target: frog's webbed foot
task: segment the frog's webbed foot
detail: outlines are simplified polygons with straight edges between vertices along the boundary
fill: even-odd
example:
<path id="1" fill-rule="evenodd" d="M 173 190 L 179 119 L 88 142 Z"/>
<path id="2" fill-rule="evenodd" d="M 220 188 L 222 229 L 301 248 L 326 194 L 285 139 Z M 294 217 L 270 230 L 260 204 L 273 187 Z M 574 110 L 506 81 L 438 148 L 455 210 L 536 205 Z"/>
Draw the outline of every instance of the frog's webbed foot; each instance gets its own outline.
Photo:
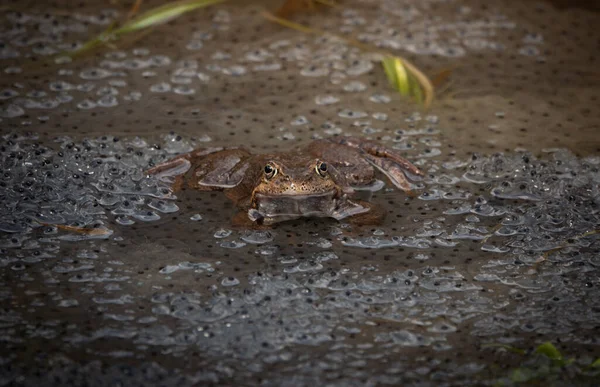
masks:
<path id="1" fill-rule="evenodd" d="M 405 191 L 409 192 L 416 188 L 408 179 L 407 172 L 415 178 L 424 175 L 422 171 L 409 161 L 400 155 L 394 150 L 381 145 L 375 142 L 356 137 L 342 137 L 332 140 L 340 144 L 355 148 L 363 152 L 365 159 L 388 177 L 395 186 Z"/>
<path id="2" fill-rule="evenodd" d="M 365 154 L 365 159 L 371 163 L 371 164 L 388 177 L 391 182 L 397 187 L 410 194 L 416 187 L 416 186 L 409 181 L 406 175 L 406 171 L 394 161 L 388 159 L 376 157 L 369 154 Z"/>

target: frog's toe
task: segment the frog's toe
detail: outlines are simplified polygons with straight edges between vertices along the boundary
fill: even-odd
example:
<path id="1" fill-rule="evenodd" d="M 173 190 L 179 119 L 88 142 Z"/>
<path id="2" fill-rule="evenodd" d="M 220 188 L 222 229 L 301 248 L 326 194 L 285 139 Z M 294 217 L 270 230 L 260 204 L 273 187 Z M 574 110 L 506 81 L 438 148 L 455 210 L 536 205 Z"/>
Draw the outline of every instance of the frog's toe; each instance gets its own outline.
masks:
<path id="1" fill-rule="evenodd" d="M 346 199 L 330 216 L 339 221 L 340 220 L 360 214 L 364 213 L 369 211 L 369 206 L 362 203 L 351 201 Z"/>

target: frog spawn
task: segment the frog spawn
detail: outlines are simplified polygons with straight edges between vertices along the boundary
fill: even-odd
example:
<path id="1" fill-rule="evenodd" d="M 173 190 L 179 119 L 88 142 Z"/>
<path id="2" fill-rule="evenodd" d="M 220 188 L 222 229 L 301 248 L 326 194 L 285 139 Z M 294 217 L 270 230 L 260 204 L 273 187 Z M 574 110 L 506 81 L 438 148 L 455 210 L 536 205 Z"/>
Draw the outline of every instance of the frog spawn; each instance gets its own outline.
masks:
<path id="1" fill-rule="evenodd" d="M 566 150 L 549 151 L 550 160 L 540 160 L 528 153 L 510 155 L 496 154 L 490 157 L 474 156 L 471 162 L 445 163 L 444 175 L 430 175 L 425 181 L 425 189 L 418 198 L 426 202 L 445 201 L 451 205 L 436 222 L 424 219 L 422 228 L 417 230 L 417 236 L 428 237 L 436 236 L 434 240 L 424 239 L 419 243 L 408 242 L 411 246 L 429 247 L 433 245 L 447 246 L 450 240 L 466 240 L 493 241 L 501 244 L 500 251 L 510 250 L 516 253 L 524 251 L 545 252 L 563 246 L 567 241 L 595 230 L 600 222 L 600 216 L 597 209 L 600 160 L 596 156 L 580 160 Z M 379 247 L 404 246 L 407 242 L 401 235 L 388 239 L 372 236 L 361 240 L 352 239 L 343 241 L 348 245 L 375 248 Z M 444 229 L 443 225 L 462 214 L 465 222 L 455 224 L 453 229 Z M 481 195 L 474 195 L 473 183 L 492 187 Z M 482 250 L 494 249 L 490 244 L 483 244 Z M 484 225 L 479 224 L 487 217 Z M 462 168 L 467 170 L 461 175 Z"/>
<path id="2" fill-rule="evenodd" d="M 16 233 L 27 233 L 31 228 L 46 224 L 52 229 L 54 224 L 95 229 L 108 227 L 107 213 L 113 215 L 117 224 L 133 224 L 135 220 L 147 221 L 160 219 L 159 213 L 172 213 L 178 210 L 168 186 L 145 176 L 143 170 L 156 158 L 160 159 L 166 157 L 163 151 L 158 152 L 159 146 L 150 146 L 144 140 L 122 141 L 116 137 L 109 136 L 77 143 L 66 137 L 56 139 L 57 150 L 40 145 L 35 139 L 14 134 L 4 136 L 1 157 L 4 172 L 1 179 L 3 203 L 0 229 L 5 232 Z M 189 149 L 190 145 L 181 141 L 181 136 L 167 136 L 167 147 L 179 151 Z M 108 232 L 96 234 L 81 234 L 80 237 L 99 235 L 108 236 Z"/>
<path id="3" fill-rule="evenodd" d="M 455 328 L 476 315 L 472 333 L 481 336 L 506 332 L 506 318 L 522 330 L 543 332 L 559 329 L 565 333 L 573 330 L 566 314 L 554 314 L 552 327 L 540 323 L 544 310 L 525 316 L 516 310 L 507 310 L 505 319 L 492 320 L 485 317 L 506 301 L 480 295 L 483 290 L 503 284 L 513 287 L 506 298 L 530 298 L 544 304 L 546 291 L 555 294 L 573 291 L 566 285 L 557 288 L 550 279 L 532 279 L 523 274 L 546 252 L 561 247 L 547 259 L 567 268 L 570 262 L 582 265 L 581 276 L 589 276 L 595 250 L 594 235 L 584 236 L 599 221 L 596 207 L 599 160 L 593 157 L 579 159 L 565 151 L 552 151 L 540 160 L 525 153 L 458 160 L 418 162 L 432 173 L 426 177 L 419 199 L 404 199 L 421 205 L 427 217 L 410 212 L 410 222 L 401 222 L 403 230 L 394 232 L 387 226 L 359 234 L 343 223 L 336 227 L 329 225 L 316 226 L 313 234 L 302 233 L 293 225 L 283 225 L 272 231 L 237 231 L 215 228 L 198 241 L 214 241 L 216 256 L 232 250 L 269 260 L 271 275 L 235 274 L 230 265 L 179 253 L 182 247 L 156 272 L 165 282 L 178 282 L 181 276 L 202 275 L 218 278 L 210 295 L 157 291 L 149 318 L 174 318 L 202 329 L 183 329 L 159 333 L 126 326 L 66 337 L 73 345 L 92 345 L 103 337 L 140 335 L 140 345 L 164 347 L 175 341 L 187 348 L 199 346 L 214 359 L 236 347 L 230 355 L 252 367 L 261 367 L 263 360 L 254 360 L 258 354 L 272 354 L 269 361 L 286 363 L 297 345 L 321 345 L 335 342 L 334 337 L 362 332 L 368 324 L 393 321 L 404 325 L 378 333 L 374 340 L 394 348 L 429 347 L 438 352 L 452 348 L 448 341 Z M 192 150 L 191 143 L 173 133 L 155 147 L 140 139 L 122 140 L 109 137 L 76 142 L 60 137 L 56 151 L 36 144 L 34 138 L 7 136 L 2 161 L 14 175 L 4 176 L 4 194 L 14 198 L 27 194 L 33 203 L 57 203 L 57 210 L 32 213 L 29 206 L 20 210 L 29 220 L 115 228 L 108 213 L 120 224 L 154 220 L 161 214 L 178 214 L 182 211 L 159 182 L 147 180 L 139 173 L 145 167 L 168 159 L 170 154 Z M 28 265 L 45 266 L 60 256 L 63 231 L 51 226 L 44 227 L 39 238 L 32 238 L 27 228 L 34 225 L 28 221 L 3 224 L 12 233 L 3 239 L 4 266 L 21 275 L 21 281 L 33 281 Z M 117 290 L 125 288 L 132 275 L 120 269 L 121 263 L 103 263 L 96 260 L 108 252 L 102 247 L 96 255 L 82 251 L 83 264 L 67 261 L 52 265 L 51 273 L 68 275 L 69 284 L 109 284 Z M 451 263 L 440 266 L 439 250 L 462 249 L 474 245 L 484 254 L 497 254 L 499 258 L 475 263 L 474 274 Z M 380 268 L 387 250 L 408 249 L 409 270 L 397 271 Z M 339 248 L 361 248 L 376 254 L 373 263 L 342 268 L 340 262 L 352 262 Z M 407 118 L 403 141 L 419 134 L 435 135 L 435 126 L 418 130 L 411 126 L 422 119 L 418 114 Z M 595 301 L 578 302 L 557 294 L 559 304 L 568 303 L 569 313 L 578 314 Z M 93 298 L 96 305 L 125 305 L 133 301 L 125 296 Z M 306 245 L 300 254 L 285 246 L 292 229 Z M 53 301 L 60 308 L 81 308 L 82 300 L 62 298 Z M 397 200 L 397 191 L 386 189 L 374 192 L 374 200 Z M 202 212 L 203 218 L 194 222 L 225 225 L 221 217 Z M 464 306 L 447 315 L 436 306 L 458 301 Z M 369 363 L 370 349 L 354 347 L 357 358 Z M 416 315 L 427 329 L 423 332 L 405 324 Z M 40 180 L 60 193 L 52 196 L 41 188 Z M 36 162 L 38 174 L 27 177 L 28 164 Z M 310 375 L 311 358 L 301 359 L 306 375 Z M 262 330 L 246 324 L 251 320 L 272 328 Z M 126 350 L 113 355 L 131 357 L 136 351 Z M 168 227 L 154 234 L 158 239 L 169 233 Z M 123 231 L 115 240 L 134 237 Z M 385 140 L 396 146 L 403 144 L 390 137 Z M 331 356 L 346 358 L 334 349 Z M 569 273 L 568 269 L 557 268 L 556 273 Z M 205 235 L 190 228 L 186 233 Z M 42 175 L 59 170 L 61 175 Z M 595 316 L 581 322 L 591 324 Z M 252 340 L 237 340 L 250 335 Z M 435 140 L 426 144 L 435 148 Z"/>
<path id="4" fill-rule="evenodd" d="M 588 210 L 597 206 L 598 159 L 591 157 L 581 161 L 566 151 L 552 152 L 553 161 L 539 161 L 529 154 L 519 154 L 511 158 L 498 154 L 490 158 L 474 157 L 463 175 L 452 175 L 454 166 L 466 163 L 445 163 L 446 175 L 433 176 L 426 182 L 427 190 L 421 193 L 420 199 L 426 201 L 445 200 L 453 205 L 443 212 L 449 216 L 466 215 L 464 223 L 458 223 L 452 231 L 443 229 L 444 217 L 435 222 L 425 221 L 414 237 L 398 235 L 388 240 L 374 235 L 362 240 L 338 236 L 344 245 L 371 248 L 398 246 L 427 248 L 433 245 L 446 246 L 453 240 L 487 240 L 494 235 L 519 239 L 501 243 L 523 250 L 547 251 L 559 247 L 567 240 L 593 230 L 598 221 L 597 212 Z M 148 148 L 148 144 L 139 139 L 126 143 L 116 138 L 105 137 L 76 144 L 67 138 L 59 139 L 61 151 L 55 152 L 15 135 L 5 136 L 3 163 L 5 171 L 3 177 L 4 195 L 8 200 L 26 195 L 32 203 L 56 202 L 56 207 L 27 204 L 21 208 L 6 207 L 1 227 L 4 232 L 23 233 L 33 224 L 68 224 L 81 227 L 105 227 L 105 207 L 114 216 L 117 223 L 123 224 L 160 219 L 159 213 L 167 214 L 179 211 L 167 186 L 145 178 L 143 168 L 158 160 L 169 157 L 156 146 Z M 457 182 L 494 184 L 489 194 L 473 197 L 466 187 L 454 192 Z M 169 136 L 165 145 L 170 152 L 182 152 L 192 148 L 179 135 Z M 504 217 L 496 228 L 478 224 L 481 217 L 499 218 Z M 515 199 L 523 202 L 506 204 L 498 199 Z M 45 158 L 41 161 L 33 159 L 41 155 Z M 485 244 L 482 249 L 489 250 L 491 245 Z M 575 208 L 571 213 L 564 208 Z M 426 237 L 436 236 L 433 241 Z"/>
<path id="5" fill-rule="evenodd" d="M 44 367 L 15 368 L 9 359 L 7 374 L 63 385 L 88 380 L 175 384 L 228 383 L 233 377 L 266 385 L 351 384 L 359 380 L 365 384 L 407 384 L 448 377 L 472 381 L 486 364 L 476 357 L 458 362 L 456 351 L 472 345 L 464 335 L 489 340 L 521 340 L 526 334 L 553 335 L 568 344 L 568 354 L 577 343 L 595 345 L 593 330 L 598 322 L 596 289 L 597 243 L 594 235 L 586 235 L 585 213 L 593 220 L 598 189 L 588 181 L 582 186 L 572 178 L 560 178 L 557 186 L 515 172 L 523 167 L 519 156 L 500 155 L 489 158 L 436 160 L 440 145 L 421 143 L 421 136 L 433 137 L 439 130 L 413 124 L 426 121 L 417 114 L 403 122 L 387 108 L 397 102 L 367 107 L 350 98 L 359 96 L 365 101 L 384 90 L 354 79 L 351 72 L 369 69 L 358 52 L 330 51 L 334 54 L 314 67 L 326 76 L 314 78 L 337 86 L 326 93 L 335 111 L 325 113 L 333 123 L 321 128 L 319 119 L 301 110 L 281 121 L 292 126 L 280 139 L 307 141 L 305 125 L 290 125 L 304 113 L 318 129 L 314 136 L 353 133 L 378 134 L 386 143 L 408 153 L 432 174 L 418 199 L 399 199 L 396 191 L 374 192 L 374 200 L 394 209 L 388 215 L 390 222 L 373 230 L 356 231 L 343 224 L 318 225 L 310 221 L 280 226 L 272 241 L 260 234 L 250 239 L 268 241 L 257 245 L 243 241 L 247 234 L 226 229 L 218 199 L 209 199 L 218 214 L 201 207 L 202 221 L 186 222 L 197 209 L 167 224 L 145 223 L 127 215 L 130 227 L 115 226 L 110 220 L 104 224 L 118 232 L 110 238 L 110 247 L 96 241 L 82 241 L 76 254 L 54 236 L 67 234 L 53 227 L 35 229 L 43 234 L 38 241 L 16 232 L 5 239 L 4 251 L 13 260 L 6 270 L 29 296 L 18 301 L 30 311 L 53 307 L 96 311 L 104 326 L 65 324 L 70 320 L 35 319 L 16 309 L 2 314 L 4 343 L 11 347 L 22 336 L 33 344 L 38 340 L 65 337 L 79 360 L 77 349 L 108 362 L 128 363 L 141 356 L 146 365 L 102 367 L 98 361 L 70 366 L 68 359 L 60 357 L 45 378 L 31 373 L 34 368 L 44 375 Z M 179 63 L 137 71 L 132 68 L 109 69 L 111 76 L 97 79 L 78 79 L 80 72 L 61 75 L 78 89 L 44 91 L 57 98 L 55 102 L 37 91 L 14 86 L 20 97 L 32 100 L 0 111 L 5 120 L 30 113 L 47 118 L 48 110 L 79 106 L 89 112 L 103 111 L 96 92 L 107 87 L 119 89 L 123 71 L 150 79 L 143 96 L 153 83 L 167 82 L 169 98 L 193 95 L 205 83 L 220 76 L 243 78 L 263 71 L 276 76 L 282 63 L 299 73 L 313 70 L 305 60 L 314 54 L 312 43 L 321 44 L 324 57 L 336 41 L 291 41 L 270 44 L 268 52 L 255 52 L 253 43 L 248 46 L 247 62 L 229 53 L 214 56 L 201 32 L 202 52 L 213 63 L 185 80 L 192 71 Z M 467 17 L 479 11 L 447 2 L 436 7 L 451 7 L 452 20 L 437 19 L 431 26 L 439 30 L 427 35 L 417 27 L 431 20 L 427 1 L 412 7 L 385 1 L 386 15 L 374 26 L 356 10 L 344 10 L 340 32 L 356 34 L 364 41 L 425 54 L 466 55 L 470 52 L 511 51 L 511 45 L 541 47 L 514 53 L 541 60 L 543 38 L 503 40 L 506 31 L 515 29 L 511 20 L 495 12 L 477 21 Z M 175 360 L 184 371 L 167 370 L 150 361 L 150 351 Z M 148 241 L 182 239 L 188 245 L 153 251 Z M 531 169 L 544 176 L 544 161 L 574 157 L 559 154 L 533 159 Z M 219 31 L 236 26 L 230 19 L 240 16 L 218 13 L 214 21 Z M 105 59 L 122 62 L 156 53 L 130 51 L 125 56 Z M 383 288 L 378 277 L 390 275 L 397 280 L 412 282 Z M 243 350 L 222 359 L 220 341 Z M 394 125 L 388 126 L 374 120 L 377 111 L 386 111 Z M 501 162 L 499 175 L 486 176 L 489 169 L 478 164 Z M 366 112 L 370 117 L 339 117 L 341 111 Z M 77 296 L 67 296 L 56 290 L 58 286 L 76 289 Z M 570 170 L 579 173 L 589 161 L 577 160 Z M 0 297 L 9 300 L 17 291 L 3 288 Z M 276 326 L 279 337 L 256 328 Z M 187 210 L 177 201 L 180 210 L 163 217 L 163 221 Z M 324 357 L 307 344 L 327 349 Z M 160 273 L 170 265 L 181 268 L 171 273 Z M 560 201 L 562 194 L 572 194 L 574 201 Z M 551 234 L 536 242 L 536 231 Z M 102 76 L 107 73 L 88 71 L 83 76 Z M 110 89 L 105 92 L 121 101 L 124 90 L 118 96 Z M 2 360 L 17 357 L 9 348 Z M 546 251 L 547 262 L 533 266 Z M 553 209 L 546 205 L 557 196 L 559 200 Z M 149 294 L 132 300 L 126 294 Z M 404 292 L 415 283 L 413 296 Z M 327 298 L 339 294 L 343 303 Z M 545 185 L 557 195 L 546 196 Z M 152 305 L 143 304 L 152 292 Z M 102 348 L 101 342 L 110 342 L 111 349 Z M 203 250 L 192 246 L 214 244 Z M 542 275 L 528 274 L 536 267 Z M 363 250 L 348 244 L 358 241 Z M 221 249 L 217 235 L 225 238 Z M 275 322 L 277 313 L 287 318 Z M 134 205 L 150 208 L 134 199 Z M 117 250 L 118 242 L 128 246 Z M 8 75 L 17 69 L 5 68 Z M 419 352 L 410 350 L 423 344 Z M 111 292 L 116 296 L 97 295 Z"/>

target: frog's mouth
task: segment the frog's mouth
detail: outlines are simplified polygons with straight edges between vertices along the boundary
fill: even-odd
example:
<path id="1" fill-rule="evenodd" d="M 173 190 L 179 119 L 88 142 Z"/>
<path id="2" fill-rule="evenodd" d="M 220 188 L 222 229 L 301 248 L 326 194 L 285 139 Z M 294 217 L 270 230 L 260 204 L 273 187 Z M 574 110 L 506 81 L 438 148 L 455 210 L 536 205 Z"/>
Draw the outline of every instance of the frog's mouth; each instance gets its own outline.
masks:
<path id="1" fill-rule="evenodd" d="M 333 189 L 322 193 L 280 195 L 258 194 L 255 195 L 255 208 L 249 209 L 248 214 L 249 218 L 257 223 L 270 224 L 303 217 L 331 217 L 339 220 L 349 216 L 361 213 L 368 211 L 368 209 L 347 199 L 346 195 L 340 196 L 337 190 Z"/>

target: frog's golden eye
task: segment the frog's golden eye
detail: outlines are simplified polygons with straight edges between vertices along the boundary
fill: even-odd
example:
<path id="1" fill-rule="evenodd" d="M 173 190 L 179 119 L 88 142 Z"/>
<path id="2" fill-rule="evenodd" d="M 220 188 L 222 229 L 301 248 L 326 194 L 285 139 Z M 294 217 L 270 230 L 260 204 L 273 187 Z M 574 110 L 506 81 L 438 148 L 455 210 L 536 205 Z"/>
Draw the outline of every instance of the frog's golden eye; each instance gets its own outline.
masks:
<path id="1" fill-rule="evenodd" d="M 318 162 L 315 167 L 316 172 L 320 175 L 320 176 L 325 177 L 327 173 L 327 164 L 323 162 Z"/>
<path id="2" fill-rule="evenodd" d="M 264 168 L 265 177 L 268 179 L 270 179 L 274 177 L 277 173 L 278 171 L 276 167 L 270 164 L 266 164 Z"/>

